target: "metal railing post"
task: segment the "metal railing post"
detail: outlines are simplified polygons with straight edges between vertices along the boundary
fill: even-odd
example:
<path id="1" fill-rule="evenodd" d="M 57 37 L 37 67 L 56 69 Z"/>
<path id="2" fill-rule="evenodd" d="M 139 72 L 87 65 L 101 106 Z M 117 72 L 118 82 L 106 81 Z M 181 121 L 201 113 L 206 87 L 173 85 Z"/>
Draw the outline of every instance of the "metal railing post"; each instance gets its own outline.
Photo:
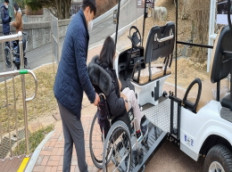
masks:
<path id="1" fill-rule="evenodd" d="M 24 63 L 23 50 L 23 44 L 22 40 L 19 41 L 20 55 L 20 69 L 24 69 Z"/>
<path id="2" fill-rule="evenodd" d="M 20 69 L 22 69 L 18 71 L 18 70 L 7 72 L 0 73 L 0 78 L 3 77 L 5 78 L 5 85 L 6 103 L 8 119 L 8 128 L 10 144 L 10 154 L 12 157 L 12 151 L 10 125 L 10 120 L 8 96 L 7 83 L 6 78 L 9 77 L 13 77 L 13 81 L 12 79 L 13 84 L 13 88 L 14 108 L 14 114 L 16 118 L 16 125 L 15 123 L 17 140 L 18 141 L 18 126 L 17 121 L 18 123 L 18 118 L 16 110 L 16 105 L 15 98 L 16 100 L 15 91 L 15 84 L 14 77 L 18 75 L 21 75 L 22 89 L 23 112 L 24 116 L 24 128 L 25 132 L 26 152 L 27 156 L 29 153 L 29 140 L 28 127 L 27 108 L 27 102 L 32 100 L 35 98 L 37 91 L 38 83 L 37 85 L 37 80 L 35 75 L 32 71 L 23 69 L 24 67 L 23 45 L 22 38 L 23 40 L 23 37 L 22 32 L 18 32 L 20 33 L 13 35 L 9 35 L 0 37 L 0 43 L 5 44 L 3 43 L 12 41 L 16 40 L 19 40 L 20 56 L 20 65 L 21 63 Z M 24 77 L 25 74 L 31 74 L 34 79 L 35 83 L 35 94 L 30 98 L 26 98 L 25 75 Z M 0 127 L 1 143 L 2 141 L 2 134 L 3 134 L 2 130 L 2 125 L 0 122 Z M 17 144 L 18 147 L 18 142 Z"/>
<path id="3" fill-rule="evenodd" d="M 12 80 L 13 88 L 13 97 L 15 101 L 14 102 L 14 114 L 16 122 L 15 121 L 16 134 L 17 142 L 16 140 L 17 144 L 17 151 L 18 149 L 18 145 L 19 147 L 18 140 L 19 140 L 18 137 L 18 114 L 16 108 L 16 96 L 15 91 L 16 93 L 15 88 L 15 81 L 13 76 Z M 18 151 L 17 154 L 18 156 Z"/>
<path id="4" fill-rule="evenodd" d="M 25 76 L 23 75 L 21 76 L 22 88 L 22 97 L 23 105 L 24 121 L 25 133 L 26 149 L 26 154 L 29 154 L 29 142 L 28 138 L 29 140 L 28 131 L 28 126 L 27 111 L 26 97 L 25 82 Z"/>
<path id="5" fill-rule="evenodd" d="M 22 91 L 22 95 L 23 107 L 24 119 L 25 135 L 26 149 L 26 153 L 28 156 L 29 152 L 29 143 L 28 126 L 27 110 L 26 95 L 25 80 L 25 76 L 23 75 L 21 75 Z M 20 69 L 24 69 L 24 62 L 23 51 L 23 47 L 22 36 L 20 41 L 19 39 L 20 56 Z"/>

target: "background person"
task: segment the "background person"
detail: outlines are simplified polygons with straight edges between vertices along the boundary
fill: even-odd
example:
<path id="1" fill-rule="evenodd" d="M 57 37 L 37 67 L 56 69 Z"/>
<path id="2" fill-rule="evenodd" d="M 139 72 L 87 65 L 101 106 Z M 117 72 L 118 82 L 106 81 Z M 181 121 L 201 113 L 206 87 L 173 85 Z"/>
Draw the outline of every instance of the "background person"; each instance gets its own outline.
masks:
<path id="1" fill-rule="evenodd" d="M 17 34 L 20 30 L 22 33 L 23 29 L 22 14 L 19 10 L 19 7 L 17 3 L 14 3 L 13 7 L 14 9 L 15 19 L 16 20 L 11 23 L 11 24 L 14 28 L 15 26 L 16 32 Z"/>
<path id="2" fill-rule="evenodd" d="M 61 60 L 59 64 L 55 82 L 54 87 L 54 93 L 57 100 L 62 120 L 64 137 L 65 143 L 64 142 L 64 148 L 63 171 L 70 171 L 71 160 L 72 156 L 73 144 L 74 143 L 76 150 L 78 162 L 79 170 L 82 172 L 88 171 L 85 155 L 85 150 L 84 133 L 81 121 L 81 113 L 83 94 L 83 90 L 92 104 L 97 105 L 100 99 L 98 95 L 95 91 L 90 81 L 88 73 L 86 64 L 89 39 L 89 34 L 88 29 L 91 30 L 92 26 L 92 21 L 96 13 L 96 7 L 95 0 L 83 0 L 82 8 L 72 19 L 69 24 L 63 46 Z"/>
<path id="3" fill-rule="evenodd" d="M 4 3 L 2 4 L 0 10 L 1 8 L 1 15 L 2 23 L 3 31 L 3 35 L 9 35 L 10 33 L 10 27 L 11 17 L 9 15 L 8 4 L 9 6 L 9 0 L 4 0 Z"/>

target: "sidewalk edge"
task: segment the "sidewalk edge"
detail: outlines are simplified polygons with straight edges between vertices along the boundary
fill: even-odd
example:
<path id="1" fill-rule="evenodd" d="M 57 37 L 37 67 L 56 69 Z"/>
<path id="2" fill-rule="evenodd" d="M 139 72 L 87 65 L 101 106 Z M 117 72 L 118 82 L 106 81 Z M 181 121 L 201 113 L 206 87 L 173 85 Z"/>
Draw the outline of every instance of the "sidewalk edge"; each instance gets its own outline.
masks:
<path id="1" fill-rule="evenodd" d="M 37 147 L 32 155 L 32 157 L 31 157 L 29 162 L 25 170 L 25 172 L 29 172 L 33 171 L 33 169 L 36 163 L 40 153 L 43 147 L 53 134 L 54 132 L 55 131 L 51 131 L 51 132 L 47 134 L 47 135 L 43 140 Z"/>

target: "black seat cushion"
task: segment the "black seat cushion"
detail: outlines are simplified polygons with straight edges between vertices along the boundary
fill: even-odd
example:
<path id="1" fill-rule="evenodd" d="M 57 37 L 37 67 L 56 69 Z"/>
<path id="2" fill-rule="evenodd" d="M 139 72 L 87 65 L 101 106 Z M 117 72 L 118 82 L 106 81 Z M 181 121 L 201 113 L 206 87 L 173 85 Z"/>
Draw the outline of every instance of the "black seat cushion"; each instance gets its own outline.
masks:
<path id="1" fill-rule="evenodd" d="M 231 111 L 232 109 L 232 96 L 231 95 L 227 95 L 229 96 L 224 97 L 221 102 L 221 104 L 222 106 L 230 109 Z"/>

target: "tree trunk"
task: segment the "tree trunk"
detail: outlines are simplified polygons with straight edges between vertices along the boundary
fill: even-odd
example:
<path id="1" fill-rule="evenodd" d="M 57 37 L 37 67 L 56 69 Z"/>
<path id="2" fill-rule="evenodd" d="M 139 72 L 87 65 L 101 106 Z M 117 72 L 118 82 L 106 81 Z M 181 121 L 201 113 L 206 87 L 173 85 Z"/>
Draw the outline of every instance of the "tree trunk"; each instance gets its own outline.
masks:
<path id="1" fill-rule="evenodd" d="M 71 4 L 71 0 L 64 0 L 66 1 L 62 0 L 56 0 L 56 2 L 57 16 L 60 20 L 61 19 L 69 18 L 70 16 L 70 10 Z"/>
<path id="2" fill-rule="evenodd" d="M 210 0 L 204 0 L 206 1 L 198 0 L 194 0 L 191 5 L 192 9 L 194 9 L 190 11 L 193 11 L 192 17 L 194 29 L 193 33 L 195 35 L 193 39 L 193 42 L 197 44 L 202 44 L 207 45 L 208 43 L 208 30 L 209 16 L 209 12 Z M 203 48 L 195 47 L 193 49 L 193 61 L 201 63 L 205 62 L 207 57 L 207 49 Z"/>

